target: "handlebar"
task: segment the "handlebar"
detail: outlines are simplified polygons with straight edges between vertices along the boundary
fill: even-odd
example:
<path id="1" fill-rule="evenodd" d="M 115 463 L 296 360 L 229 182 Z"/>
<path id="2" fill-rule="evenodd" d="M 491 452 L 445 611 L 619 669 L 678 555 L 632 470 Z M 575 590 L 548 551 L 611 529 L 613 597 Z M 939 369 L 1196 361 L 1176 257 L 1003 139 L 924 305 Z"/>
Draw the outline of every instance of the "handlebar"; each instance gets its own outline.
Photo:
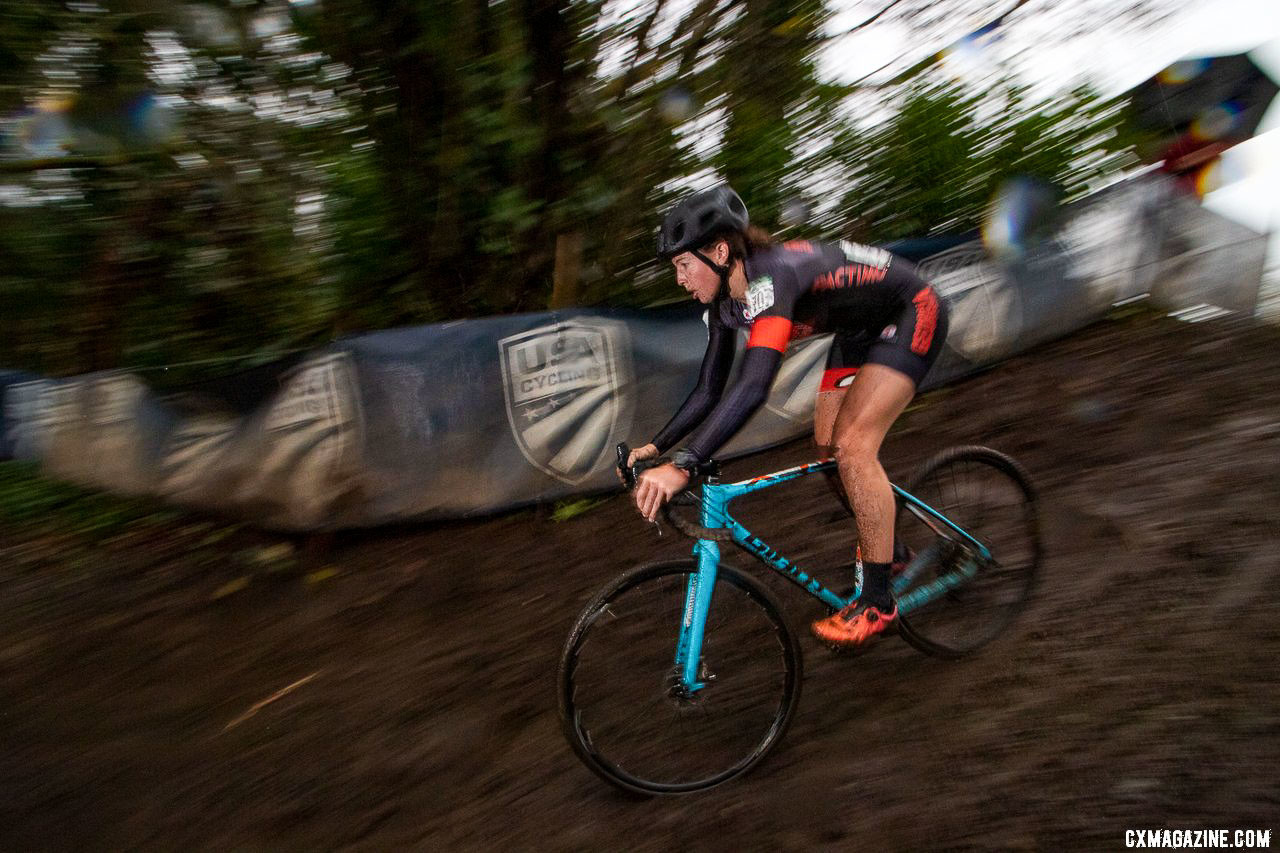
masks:
<path id="1" fill-rule="evenodd" d="M 683 519 L 671 511 L 672 505 L 700 506 L 700 500 L 686 490 L 674 496 L 670 502 L 664 504 L 661 509 L 662 516 L 672 527 L 689 538 L 723 542 L 732 541 L 732 537 L 728 530 L 721 528 L 706 528 Z M 668 460 L 661 458 L 640 461 L 630 466 L 626 465 L 631 453 L 629 446 L 624 442 L 617 445 L 617 468 L 622 477 L 628 491 L 634 490 L 639 474 L 645 470 L 665 464 Z M 692 474 L 696 476 L 719 476 L 719 464 L 713 459 L 699 465 Z"/>

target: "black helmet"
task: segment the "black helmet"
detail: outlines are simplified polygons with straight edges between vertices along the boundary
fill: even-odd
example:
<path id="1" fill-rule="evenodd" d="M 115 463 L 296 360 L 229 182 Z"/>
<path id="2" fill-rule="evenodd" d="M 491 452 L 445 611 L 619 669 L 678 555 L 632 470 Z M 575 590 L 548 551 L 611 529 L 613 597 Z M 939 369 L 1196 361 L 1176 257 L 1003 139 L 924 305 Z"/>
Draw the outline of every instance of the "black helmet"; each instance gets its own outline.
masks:
<path id="1" fill-rule="evenodd" d="M 660 258 L 669 259 L 680 253 L 701 248 L 717 233 L 729 230 L 744 231 L 749 223 L 749 215 L 745 205 L 737 193 L 725 183 L 714 188 L 693 193 L 682 200 L 665 215 L 658 233 L 657 253 Z"/>

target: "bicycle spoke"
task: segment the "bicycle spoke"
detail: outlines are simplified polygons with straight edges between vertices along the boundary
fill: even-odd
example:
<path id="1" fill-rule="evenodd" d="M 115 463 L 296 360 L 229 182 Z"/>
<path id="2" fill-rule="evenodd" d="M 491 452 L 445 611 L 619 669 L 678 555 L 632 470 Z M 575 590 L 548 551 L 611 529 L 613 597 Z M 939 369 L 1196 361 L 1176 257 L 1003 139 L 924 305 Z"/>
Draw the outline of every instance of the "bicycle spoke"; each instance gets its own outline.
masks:
<path id="1" fill-rule="evenodd" d="M 608 607 L 619 619 L 584 624 L 562 663 L 563 695 L 571 708 L 561 707 L 567 733 L 589 766 L 616 784 L 640 790 L 686 790 L 713 784 L 750 766 L 777 739 L 794 706 L 799 658 L 772 606 L 766 608 L 741 575 L 723 570 L 715 585 L 697 672 L 705 687 L 686 695 L 673 665 L 679 620 L 693 563 L 687 561 L 678 567 L 658 567 L 645 579 L 608 595 Z M 674 599 L 676 618 L 670 618 Z"/>
<path id="2" fill-rule="evenodd" d="M 908 641 L 933 654 L 958 655 L 978 647 L 1000 632 L 1021 607 L 1029 592 L 1039 558 L 1039 535 L 1032 495 L 1015 463 L 993 451 L 975 448 L 952 451 L 930 462 L 907 491 L 956 524 L 991 552 L 995 560 L 986 563 L 962 537 L 951 538 L 939 549 L 933 567 L 927 566 L 915 577 L 918 585 L 930 584 L 977 561 L 974 576 L 924 602 L 917 601 L 903 616 L 902 633 Z M 926 525 L 907 512 L 899 512 L 899 527 L 904 538 L 915 534 L 918 546 L 933 538 L 925 529 Z"/>

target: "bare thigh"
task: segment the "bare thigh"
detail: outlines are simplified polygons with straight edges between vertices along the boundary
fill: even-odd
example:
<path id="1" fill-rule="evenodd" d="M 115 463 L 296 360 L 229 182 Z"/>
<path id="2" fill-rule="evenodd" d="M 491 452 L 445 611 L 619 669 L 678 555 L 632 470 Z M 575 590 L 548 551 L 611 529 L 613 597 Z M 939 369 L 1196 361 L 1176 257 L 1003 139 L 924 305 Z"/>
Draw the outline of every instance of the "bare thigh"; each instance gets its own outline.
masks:
<path id="1" fill-rule="evenodd" d="M 858 449 L 875 455 L 888 431 L 914 397 L 916 388 L 910 377 L 896 369 L 873 363 L 862 365 L 856 379 L 837 408 L 824 437 L 826 446 L 842 446 L 847 453 Z M 817 407 L 815 413 L 815 437 L 818 437 Z"/>
<path id="2" fill-rule="evenodd" d="M 876 364 L 864 364 L 850 387 L 820 392 L 815 401 L 814 442 L 825 456 L 834 452 L 835 439 L 843 435 L 847 440 L 854 431 L 878 449 L 889 429 L 914 397 L 916 387 L 909 377 L 897 370 Z"/>
<path id="3" fill-rule="evenodd" d="M 849 392 L 849 388 L 842 388 L 832 391 L 823 391 L 818 393 L 815 404 L 814 419 L 814 441 L 821 454 L 830 455 L 833 451 L 831 440 L 837 415 L 845 398 Z"/>

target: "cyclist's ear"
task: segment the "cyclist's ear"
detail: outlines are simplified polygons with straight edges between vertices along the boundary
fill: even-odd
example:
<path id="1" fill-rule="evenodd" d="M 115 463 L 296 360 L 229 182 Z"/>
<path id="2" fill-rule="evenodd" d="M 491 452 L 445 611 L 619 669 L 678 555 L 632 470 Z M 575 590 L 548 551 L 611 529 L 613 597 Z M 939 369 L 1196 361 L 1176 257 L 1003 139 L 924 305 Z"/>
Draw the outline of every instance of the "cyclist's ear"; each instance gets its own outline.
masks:
<path id="1" fill-rule="evenodd" d="M 712 249 L 713 254 L 710 255 L 717 263 L 723 266 L 728 265 L 731 253 L 731 249 L 728 242 L 723 239 L 719 239 L 714 245 Z"/>

